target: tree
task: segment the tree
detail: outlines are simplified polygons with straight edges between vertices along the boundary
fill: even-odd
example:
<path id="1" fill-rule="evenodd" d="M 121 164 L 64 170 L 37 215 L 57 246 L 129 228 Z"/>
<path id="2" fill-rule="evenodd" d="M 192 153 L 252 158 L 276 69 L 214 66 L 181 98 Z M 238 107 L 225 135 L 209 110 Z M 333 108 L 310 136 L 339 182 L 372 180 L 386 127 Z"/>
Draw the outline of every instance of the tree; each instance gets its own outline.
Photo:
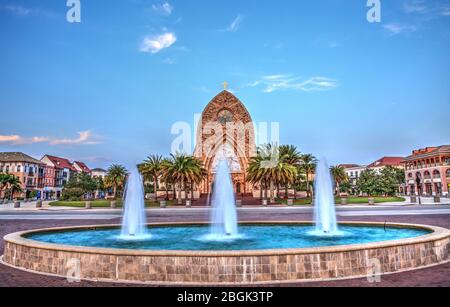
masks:
<path id="1" fill-rule="evenodd" d="M 357 181 L 356 184 L 357 189 L 363 193 L 367 194 L 370 198 L 370 196 L 374 196 L 378 194 L 382 191 L 380 184 L 379 176 L 375 171 L 371 169 L 368 169 L 361 172 L 360 176 Z"/>
<path id="2" fill-rule="evenodd" d="M 281 145 L 279 148 L 279 153 L 282 161 L 296 168 L 296 174 L 297 174 L 294 179 L 289 182 L 293 184 L 294 186 L 297 181 L 298 177 L 298 170 L 300 165 L 302 161 L 302 156 L 299 151 L 298 151 L 296 146 L 290 145 Z M 288 197 L 288 189 L 289 183 L 285 183 L 285 199 L 289 198 Z M 294 188 L 295 190 L 295 185 Z"/>
<path id="3" fill-rule="evenodd" d="M 13 175 L 9 175 L 9 177 L 7 180 L 7 186 L 9 186 L 10 195 L 10 199 L 12 200 L 15 192 L 21 193 L 23 191 L 21 183 L 19 178 Z"/>
<path id="4" fill-rule="evenodd" d="M 299 170 L 304 173 L 306 177 L 306 181 L 307 195 L 309 197 L 311 196 L 310 179 L 310 175 L 313 175 L 317 166 L 317 158 L 310 154 L 303 154 L 301 157 L 301 164 Z"/>
<path id="5" fill-rule="evenodd" d="M 94 192 L 98 187 L 97 181 L 92 177 L 88 174 L 84 173 L 78 173 L 71 176 L 69 182 L 64 186 L 62 198 L 64 200 L 79 200 L 82 198 L 90 198 Z"/>
<path id="6" fill-rule="evenodd" d="M 391 166 L 387 166 L 382 169 L 379 177 L 381 189 L 385 197 L 386 196 L 393 196 L 398 191 L 399 185 L 403 183 L 404 181 L 404 171 L 398 169 Z M 402 177 L 400 174 L 401 171 Z"/>
<path id="7" fill-rule="evenodd" d="M 163 175 L 166 179 L 170 178 L 171 181 L 178 184 L 179 193 L 178 196 L 178 204 L 181 204 L 183 200 L 181 196 L 183 189 L 185 192 L 185 197 L 187 198 L 189 188 L 188 184 L 189 182 L 191 191 L 194 183 L 198 183 L 202 181 L 205 176 L 206 176 L 207 172 L 203 167 L 202 162 L 198 159 L 192 156 L 184 154 L 179 154 L 173 155 L 172 153 L 170 163 L 166 162 L 163 166 Z M 192 192 L 191 195 L 192 198 Z"/>
<path id="8" fill-rule="evenodd" d="M 330 169 L 331 174 L 335 184 L 336 190 L 336 194 L 339 195 L 340 191 L 340 185 L 345 182 L 348 182 L 349 179 L 345 171 L 345 169 L 339 166 L 332 166 Z"/>
<path id="9" fill-rule="evenodd" d="M 105 178 L 105 183 L 107 187 L 112 187 L 113 189 L 113 195 L 114 199 L 116 199 L 117 193 L 117 189 L 124 186 L 125 180 L 127 176 L 127 172 L 126 168 L 121 165 L 113 165 L 108 169 L 107 174 Z"/>
<path id="10" fill-rule="evenodd" d="M 12 175 L 4 173 L 0 173 L 0 197 L 2 193 L 3 195 L 3 189 L 4 191 L 7 187 L 10 179 Z"/>
<path id="11" fill-rule="evenodd" d="M 259 182 L 262 190 L 263 185 L 266 193 L 265 197 L 267 197 L 267 183 L 269 184 L 270 194 L 270 201 L 275 203 L 274 192 L 274 187 L 276 184 L 277 190 L 281 183 L 287 188 L 290 184 L 294 184 L 297 177 L 297 168 L 289 163 L 288 162 L 293 162 L 294 156 L 289 154 L 288 152 L 295 153 L 294 147 L 283 147 L 282 151 L 279 146 L 269 144 L 259 146 L 256 157 L 251 158 L 247 172 L 247 181 L 248 181 L 254 184 Z M 290 157 L 293 160 L 289 160 Z"/>
<path id="12" fill-rule="evenodd" d="M 150 155 L 143 163 L 138 166 L 139 170 L 143 176 L 145 181 L 146 180 L 153 181 L 154 192 L 155 196 L 155 201 L 159 200 L 158 199 L 157 193 L 158 189 L 158 181 L 161 175 L 162 171 L 162 164 L 163 160 L 162 156 L 154 155 Z"/>

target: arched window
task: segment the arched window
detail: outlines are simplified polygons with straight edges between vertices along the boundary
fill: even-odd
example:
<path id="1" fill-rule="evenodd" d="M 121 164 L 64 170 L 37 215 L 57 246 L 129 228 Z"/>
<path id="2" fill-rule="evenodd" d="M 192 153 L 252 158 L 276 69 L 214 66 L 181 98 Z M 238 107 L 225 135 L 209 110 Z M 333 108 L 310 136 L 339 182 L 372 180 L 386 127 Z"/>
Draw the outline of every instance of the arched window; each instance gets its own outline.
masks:
<path id="1" fill-rule="evenodd" d="M 17 167 L 17 172 L 21 173 L 19 172 L 21 172 L 21 167 L 19 164 Z"/>
<path id="2" fill-rule="evenodd" d="M 440 172 L 438 170 L 434 170 L 433 173 L 433 177 L 436 178 L 440 178 Z"/>
<path id="3" fill-rule="evenodd" d="M 431 176 L 429 171 L 425 171 L 424 174 L 424 178 L 427 179 L 428 177 L 428 180 Z"/>
<path id="4" fill-rule="evenodd" d="M 413 176 L 412 172 L 411 174 L 410 172 L 408 175 L 408 178 L 412 178 Z"/>

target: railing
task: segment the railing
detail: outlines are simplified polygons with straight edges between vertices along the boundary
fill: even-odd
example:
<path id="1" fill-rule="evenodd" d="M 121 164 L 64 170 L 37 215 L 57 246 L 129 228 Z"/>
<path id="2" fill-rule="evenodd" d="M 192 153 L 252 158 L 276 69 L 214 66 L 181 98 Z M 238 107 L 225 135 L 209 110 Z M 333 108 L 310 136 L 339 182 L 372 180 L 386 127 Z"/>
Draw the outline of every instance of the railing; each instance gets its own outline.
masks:
<path id="1" fill-rule="evenodd" d="M 429 168 L 443 166 L 450 166 L 450 162 L 445 162 L 441 163 L 436 163 L 428 164 L 413 166 L 406 166 L 405 169 L 408 170 L 417 170 Z"/>

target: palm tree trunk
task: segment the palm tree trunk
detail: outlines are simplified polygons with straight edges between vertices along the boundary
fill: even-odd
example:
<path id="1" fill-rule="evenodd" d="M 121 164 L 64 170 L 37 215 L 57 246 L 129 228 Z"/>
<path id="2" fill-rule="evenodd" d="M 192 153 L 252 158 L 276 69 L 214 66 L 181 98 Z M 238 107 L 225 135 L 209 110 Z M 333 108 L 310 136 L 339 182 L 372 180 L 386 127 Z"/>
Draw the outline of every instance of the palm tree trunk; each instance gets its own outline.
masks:
<path id="1" fill-rule="evenodd" d="M 158 190 L 157 177 L 158 176 L 154 176 L 154 188 L 155 198 L 155 202 L 159 201 L 158 200 L 158 196 L 157 194 Z"/>
<path id="2" fill-rule="evenodd" d="M 288 199 L 289 198 L 288 195 L 288 185 L 286 182 L 285 189 L 285 197 L 283 198 Z"/>
<path id="3" fill-rule="evenodd" d="M 274 203 L 275 202 L 274 195 L 274 185 L 272 180 L 270 180 L 270 203 Z"/>
<path id="4" fill-rule="evenodd" d="M 114 201 L 116 199 L 117 187 L 118 186 L 114 185 L 113 189 L 113 193 Z"/>
<path id="5" fill-rule="evenodd" d="M 307 170 L 306 175 L 306 183 L 307 197 L 310 197 L 310 193 L 309 178 L 309 173 Z"/>
<path id="6" fill-rule="evenodd" d="M 180 180 L 179 185 L 179 193 L 177 197 L 178 205 L 181 205 L 182 203 L 182 192 L 183 186 L 182 182 L 184 181 Z"/>
<path id="7" fill-rule="evenodd" d="M 167 181 L 165 181 L 164 185 L 165 183 L 165 199 L 166 201 L 169 200 L 168 191 Z"/>
<path id="8" fill-rule="evenodd" d="M 260 200 L 264 199 L 263 198 L 263 181 L 261 180 L 259 184 L 260 194 Z"/>

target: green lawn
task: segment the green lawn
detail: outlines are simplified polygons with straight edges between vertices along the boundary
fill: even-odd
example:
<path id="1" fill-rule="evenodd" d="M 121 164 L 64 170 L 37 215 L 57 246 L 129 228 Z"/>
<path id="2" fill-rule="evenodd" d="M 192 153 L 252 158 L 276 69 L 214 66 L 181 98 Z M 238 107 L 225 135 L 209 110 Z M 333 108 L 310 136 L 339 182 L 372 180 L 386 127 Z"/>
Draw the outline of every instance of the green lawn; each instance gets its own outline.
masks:
<path id="1" fill-rule="evenodd" d="M 399 202 L 401 202 L 405 201 L 405 198 L 399 197 L 374 197 L 375 203 Z M 368 204 L 368 197 L 349 197 L 348 200 L 348 204 Z M 311 205 L 311 203 L 310 199 L 304 198 L 302 199 L 298 199 L 294 201 L 294 205 L 299 205 L 297 206 L 306 205 Z M 278 200 L 277 199 L 277 203 L 287 204 L 287 201 L 283 199 L 281 200 L 282 199 Z M 340 204 L 341 202 L 341 198 L 335 198 L 335 202 L 336 204 Z"/>
<path id="2" fill-rule="evenodd" d="M 48 205 L 58 207 L 65 207 L 84 208 L 85 206 L 85 201 L 54 201 L 56 202 L 52 202 Z M 110 201 L 102 200 L 94 200 L 96 201 L 91 201 L 92 208 L 110 208 Z M 154 207 L 158 207 L 160 206 L 159 202 L 152 201 L 148 200 L 145 204 L 147 208 Z M 121 200 L 117 200 L 116 202 L 117 208 L 122 208 L 123 206 L 123 201 Z M 175 204 L 175 201 L 168 201 L 167 203 L 169 206 Z"/>

